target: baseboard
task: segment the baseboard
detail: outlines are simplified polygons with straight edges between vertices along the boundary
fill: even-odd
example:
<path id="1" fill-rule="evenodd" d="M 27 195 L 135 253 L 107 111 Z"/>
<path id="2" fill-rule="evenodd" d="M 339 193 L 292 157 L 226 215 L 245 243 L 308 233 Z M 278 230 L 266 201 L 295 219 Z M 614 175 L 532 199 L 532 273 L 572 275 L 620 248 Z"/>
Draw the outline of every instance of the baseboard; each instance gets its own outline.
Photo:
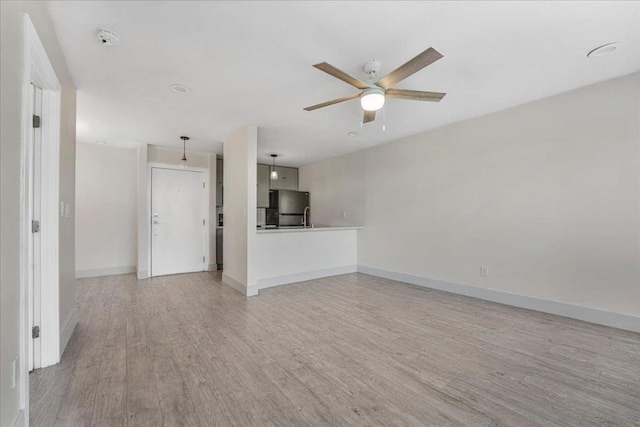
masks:
<path id="1" fill-rule="evenodd" d="M 144 270 L 138 270 L 137 273 L 137 279 L 140 280 L 148 279 L 149 278 L 149 274 L 148 271 Z"/>
<path id="2" fill-rule="evenodd" d="M 259 279 L 257 282 L 257 288 L 261 289 L 293 283 L 301 282 L 311 280 L 327 277 L 351 273 L 358 272 L 358 266 L 354 265 L 348 266 L 324 269 L 286 275 L 263 279 Z"/>
<path id="3" fill-rule="evenodd" d="M 240 282 L 223 272 L 222 275 L 222 280 L 223 282 L 247 297 L 254 296 L 258 294 L 258 289 L 256 285 L 246 286 Z"/>
<path id="4" fill-rule="evenodd" d="M 208 271 L 217 271 L 218 267 L 217 269 L 217 264 L 209 264 L 208 267 Z"/>
<path id="5" fill-rule="evenodd" d="M 21 409 L 18 413 L 13 423 L 13 427 L 24 427 L 25 425 L 25 416 L 24 418 L 25 413 L 24 410 Z"/>
<path id="6" fill-rule="evenodd" d="M 136 273 L 138 267 L 134 266 L 127 266 L 97 269 L 81 270 L 76 271 L 75 278 L 84 278 L 106 276 L 112 275 L 125 274 Z"/>
<path id="7" fill-rule="evenodd" d="M 640 317 L 558 302 L 531 297 L 495 290 L 437 280 L 414 275 L 359 265 L 358 272 L 374 276 L 424 287 L 453 293 L 504 304 L 580 320 L 588 322 L 636 332 L 640 332 Z"/>
<path id="8" fill-rule="evenodd" d="M 75 306 L 74 307 L 67 317 L 66 319 L 60 335 L 60 360 L 62 356 L 78 322 L 78 312 Z"/>

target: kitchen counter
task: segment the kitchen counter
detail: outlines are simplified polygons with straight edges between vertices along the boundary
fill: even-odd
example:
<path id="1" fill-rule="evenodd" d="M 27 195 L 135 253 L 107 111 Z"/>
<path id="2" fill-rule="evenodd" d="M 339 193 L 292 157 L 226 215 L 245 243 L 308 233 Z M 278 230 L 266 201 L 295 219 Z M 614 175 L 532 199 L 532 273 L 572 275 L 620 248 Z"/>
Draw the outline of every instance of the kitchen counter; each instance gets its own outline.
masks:
<path id="1" fill-rule="evenodd" d="M 299 227 L 292 227 L 270 228 L 263 228 L 257 229 L 257 234 L 276 233 L 290 233 L 309 232 L 332 231 L 357 230 L 364 228 L 361 226 L 318 226 L 314 227 L 309 227 L 305 228 Z"/>
<path id="2" fill-rule="evenodd" d="M 354 226 L 348 227 L 317 226 L 313 228 L 285 228 L 258 230 L 255 236 L 255 276 L 257 289 L 348 273 L 357 272 L 357 246 L 358 230 L 363 228 Z"/>

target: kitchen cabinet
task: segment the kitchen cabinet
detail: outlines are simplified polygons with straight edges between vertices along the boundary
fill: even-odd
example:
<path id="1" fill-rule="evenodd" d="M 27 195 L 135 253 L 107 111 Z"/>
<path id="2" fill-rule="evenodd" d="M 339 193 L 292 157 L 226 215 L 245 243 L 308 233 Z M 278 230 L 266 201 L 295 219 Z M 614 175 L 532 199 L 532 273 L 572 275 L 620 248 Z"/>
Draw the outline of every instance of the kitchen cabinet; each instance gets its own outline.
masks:
<path id="1" fill-rule="evenodd" d="M 278 173 L 278 180 L 271 180 L 270 190 L 298 190 L 298 169 L 294 168 L 276 166 L 275 169 Z"/>
<path id="2" fill-rule="evenodd" d="M 257 167 L 257 208 L 268 208 L 269 206 L 270 175 L 270 168 L 268 165 L 258 164 Z"/>
<path id="3" fill-rule="evenodd" d="M 216 159 L 216 207 L 220 207 L 223 206 L 223 190 L 224 164 L 223 159 Z"/>

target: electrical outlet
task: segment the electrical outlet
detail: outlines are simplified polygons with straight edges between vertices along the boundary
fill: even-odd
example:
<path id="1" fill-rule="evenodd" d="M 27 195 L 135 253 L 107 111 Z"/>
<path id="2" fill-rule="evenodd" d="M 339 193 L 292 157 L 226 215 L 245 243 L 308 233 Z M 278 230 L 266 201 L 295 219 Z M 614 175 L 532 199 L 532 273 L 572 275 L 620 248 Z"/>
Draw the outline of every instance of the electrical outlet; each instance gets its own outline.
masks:
<path id="1" fill-rule="evenodd" d="M 489 275 L 489 267 L 487 266 L 482 266 L 480 271 L 481 277 L 488 277 Z"/>
<path id="2" fill-rule="evenodd" d="M 15 388 L 17 385 L 19 380 L 20 366 L 20 362 L 19 355 L 16 355 L 12 363 L 12 379 L 11 388 Z"/>
<path id="3" fill-rule="evenodd" d="M 342 211 L 341 215 L 342 219 L 346 219 L 347 212 L 346 211 Z"/>

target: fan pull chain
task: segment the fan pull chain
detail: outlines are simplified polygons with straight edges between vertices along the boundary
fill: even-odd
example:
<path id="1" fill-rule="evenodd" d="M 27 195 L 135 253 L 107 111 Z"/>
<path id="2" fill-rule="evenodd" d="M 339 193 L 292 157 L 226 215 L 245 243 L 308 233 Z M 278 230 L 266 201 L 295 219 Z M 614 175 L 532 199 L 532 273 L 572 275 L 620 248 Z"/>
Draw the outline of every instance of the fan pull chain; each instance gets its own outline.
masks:
<path id="1" fill-rule="evenodd" d="M 385 112 L 386 110 L 384 106 L 382 108 L 382 114 L 383 118 L 382 123 L 382 131 L 385 132 L 386 130 L 386 116 Z"/>

